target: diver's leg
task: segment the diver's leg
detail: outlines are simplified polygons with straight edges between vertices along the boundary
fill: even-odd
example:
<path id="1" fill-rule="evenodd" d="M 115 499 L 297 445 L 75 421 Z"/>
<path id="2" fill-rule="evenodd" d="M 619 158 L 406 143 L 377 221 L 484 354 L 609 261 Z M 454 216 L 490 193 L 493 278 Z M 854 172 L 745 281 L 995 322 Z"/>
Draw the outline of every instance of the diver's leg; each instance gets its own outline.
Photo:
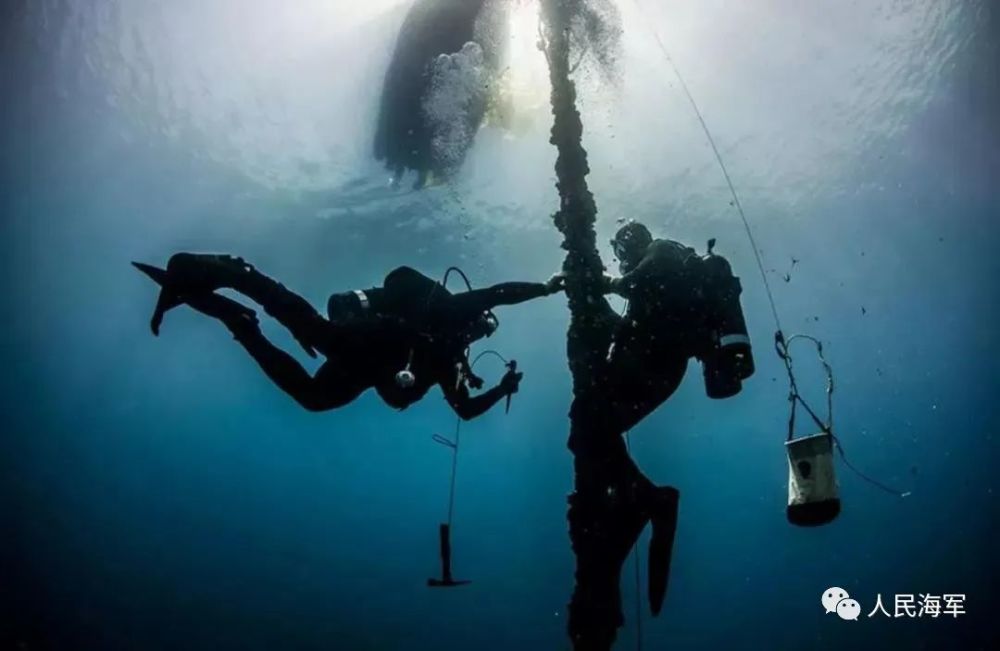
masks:
<path id="1" fill-rule="evenodd" d="M 669 398 L 677 389 L 685 373 L 688 359 L 684 354 L 654 344 L 646 333 L 638 332 L 626 324 L 617 334 L 615 345 L 609 360 L 607 388 L 612 407 L 610 431 L 627 432 Z M 658 614 L 662 606 L 669 580 L 672 552 L 677 524 L 679 493 L 674 487 L 656 486 L 638 471 L 630 457 L 619 450 L 610 458 L 618 458 L 619 476 L 632 478 L 628 484 L 633 489 L 629 497 L 652 526 L 648 555 L 648 595 L 651 609 L 654 615 Z M 613 447 L 617 441 L 606 443 Z"/>
<path id="2" fill-rule="evenodd" d="M 191 296 L 188 301 L 189 306 L 202 314 L 221 320 L 234 334 L 248 328 L 258 328 L 258 323 L 255 311 L 230 298 L 217 294 L 210 293 Z"/>
<path id="3" fill-rule="evenodd" d="M 221 321 L 273 382 L 309 411 L 321 411 L 339 407 L 352 401 L 366 388 L 362 374 L 335 359 L 323 364 L 315 376 L 311 376 L 294 358 L 268 341 L 261 332 L 255 313 L 250 309 L 227 297 L 213 293 L 193 295 L 188 304 L 198 311 Z"/>
<path id="4" fill-rule="evenodd" d="M 614 428 L 620 431 L 628 431 L 670 397 L 678 388 L 686 371 L 688 361 L 686 356 L 653 345 L 648 336 L 628 328 L 618 333 L 608 364 L 607 392 L 613 406 Z"/>
<path id="5" fill-rule="evenodd" d="M 576 587 L 570 604 L 568 625 L 571 637 L 578 639 L 584 636 L 604 637 L 607 645 L 599 644 L 592 648 L 609 649 L 617 628 L 623 623 L 620 583 L 622 566 L 649 520 L 649 516 L 637 496 L 639 486 L 652 484 L 637 468 L 628 455 L 620 432 L 610 430 L 595 419 L 585 426 L 593 436 L 577 436 L 578 440 L 588 441 L 587 455 L 577 454 L 574 463 L 577 490 L 570 495 L 568 515 L 570 537 L 576 558 Z"/>
<path id="6" fill-rule="evenodd" d="M 278 348 L 265 338 L 257 327 L 234 329 L 234 337 L 254 359 L 267 376 L 281 389 L 309 411 L 322 411 L 340 407 L 354 400 L 366 388 L 353 378 L 350 370 L 338 365 L 336 360 L 324 362 L 315 376 L 311 376 L 292 356 Z"/>
<path id="7" fill-rule="evenodd" d="M 618 622 L 609 632 L 622 623 L 620 594 L 618 588 L 622 565 L 648 522 L 652 529 L 648 550 L 647 576 L 649 604 L 654 616 L 660 612 L 668 585 L 678 512 L 679 492 L 673 487 L 656 485 L 643 474 L 629 454 L 621 431 L 614 422 L 595 418 L 588 425 L 598 429 L 593 436 L 576 438 L 589 441 L 587 455 L 581 455 L 579 442 L 574 450 L 577 454 L 574 464 L 578 489 L 571 495 L 569 513 L 570 533 L 577 559 L 577 589 L 571 607 L 570 629 L 578 631 L 590 621 Z M 587 491 L 578 487 L 590 487 Z"/>

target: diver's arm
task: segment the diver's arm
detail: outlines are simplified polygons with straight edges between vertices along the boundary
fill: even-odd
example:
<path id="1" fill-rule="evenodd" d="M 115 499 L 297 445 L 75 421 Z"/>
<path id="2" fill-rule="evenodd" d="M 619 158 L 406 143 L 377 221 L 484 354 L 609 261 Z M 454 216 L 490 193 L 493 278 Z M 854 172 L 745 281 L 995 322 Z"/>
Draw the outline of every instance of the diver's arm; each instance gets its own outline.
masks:
<path id="1" fill-rule="evenodd" d="M 634 269 L 618 278 L 606 276 L 606 293 L 613 293 L 628 299 L 634 291 L 639 287 L 647 284 L 655 272 L 655 265 L 653 256 L 646 255 Z"/>
<path id="2" fill-rule="evenodd" d="M 464 315 L 472 317 L 501 305 L 513 305 L 549 295 L 552 291 L 547 283 L 517 282 L 504 282 L 485 288 L 477 289 L 457 294 L 453 297 L 454 305 Z"/>
<path id="3" fill-rule="evenodd" d="M 464 420 L 471 420 L 485 413 L 503 398 L 517 392 L 522 373 L 514 371 L 508 371 L 496 386 L 476 396 L 471 396 L 465 383 L 461 382 L 457 386 L 451 382 L 440 383 L 446 399 L 458 416 Z"/>
<path id="4" fill-rule="evenodd" d="M 471 420 L 485 413 L 508 394 L 502 386 L 498 385 L 476 396 L 471 396 L 464 384 L 456 389 L 452 386 L 442 385 L 446 399 L 457 415 L 464 420 Z"/>

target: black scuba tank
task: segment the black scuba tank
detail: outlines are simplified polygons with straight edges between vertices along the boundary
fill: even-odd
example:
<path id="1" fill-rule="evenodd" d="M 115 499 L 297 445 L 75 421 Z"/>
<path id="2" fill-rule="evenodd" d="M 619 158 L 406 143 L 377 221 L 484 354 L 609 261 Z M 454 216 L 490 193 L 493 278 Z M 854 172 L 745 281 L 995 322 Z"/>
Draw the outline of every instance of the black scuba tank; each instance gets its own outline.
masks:
<path id="1" fill-rule="evenodd" d="M 709 398 L 722 399 L 736 395 L 742 388 L 742 381 L 750 377 L 755 369 L 750 341 L 740 301 L 742 289 L 739 279 L 733 275 L 731 266 L 724 257 L 710 253 L 702 258 L 703 288 L 706 310 L 707 346 L 701 356 L 706 393 Z"/>
<path id="2" fill-rule="evenodd" d="M 372 290 L 365 291 L 361 290 L 350 291 L 332 294 L 328 299 L 327 306 L 327 314 L 330 321 L 336 323 L 344 323 L 373 318 L 374 314 L 371 303 Z"/>

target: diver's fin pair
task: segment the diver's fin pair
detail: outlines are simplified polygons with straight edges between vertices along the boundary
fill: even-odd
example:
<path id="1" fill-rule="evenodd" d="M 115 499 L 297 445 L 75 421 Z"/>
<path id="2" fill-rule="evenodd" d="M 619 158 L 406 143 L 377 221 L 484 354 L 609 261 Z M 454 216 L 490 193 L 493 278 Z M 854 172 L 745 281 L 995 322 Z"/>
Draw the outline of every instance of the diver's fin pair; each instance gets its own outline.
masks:
<path id="1" fill-rule="evenodd" d="M 181 252 L 170 257 L 166 270 L 134 262 L 134 266 L 160 284 L 162 288 L 151 323 L 154 334 L 158 334 L 164 313 L 185 302 L 195 308 L 195 302 L 212 295 L 217 289 L 230 288 L 263 306 L 266 312 L 284 324 L 309 356 L 315 358 L 317 354 L 309 337 L 309 329 L 300 328 L 295 325 L 304 314 L 313 314 L 314 310 L 305 300 L 286 289 L 283 285 L 259 272 L 241 258 L 223 254 L 198 254 Z M 244 312 L 241 317 L 257 314 L 248 308 L 243 308 Z M 246 318 L 237 319 L 234 323 L 242 323 Z M 208 306 L 222 307 L 217 302 Z"/>
<path id="2" fill-rule="evenodd" d="M 245 327 L 256 328 L 258 324 L 257 316 L 255 311 L 230 298 L 212 292 L 184 295 L 169 290 L 167 286 L 168 271 L 142 262 L 132 262 L 133 266 L 162 287 L 150 325 L 154 335 L 158 335 L 164 314 L 171 309 L 185 303 L 201 313 L 220 319 L 238 336 L 240 331 Z"/>
<path id="3" fill-rule="evenodd" d="M 652 529 L 648 555 L 648 596 L 650 608 L 653 616 L 657 616 L 661 611 L 669 581 L 672 553 L 676 530 L 679 501 L 679 492 L 676 488 L 665 486 L 654 488 L 648 507 Z"/>
<path id="4" fill-rule="evenodd" d="M 451 573 L 451 556 L 450 533 L 450 525 L 446 523 L 442 523 L 439 527 L 439 537 L 440 555 L 442 567 L 442 579 L 430 578 L 427 581 L 428 587 L 453 587 L 472 583 L 468 580 L 454 580 Z"/>

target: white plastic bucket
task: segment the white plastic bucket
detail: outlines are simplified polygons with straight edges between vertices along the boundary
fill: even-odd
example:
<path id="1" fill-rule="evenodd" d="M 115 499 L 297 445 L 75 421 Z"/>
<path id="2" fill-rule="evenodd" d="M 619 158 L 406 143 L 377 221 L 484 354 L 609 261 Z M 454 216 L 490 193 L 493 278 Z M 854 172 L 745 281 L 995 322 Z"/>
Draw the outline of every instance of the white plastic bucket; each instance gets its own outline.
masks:
<path id="1" fill-rule="evenodd" d="M 816 526 L 828 523 L 837 517 L 841 508 L 835 472 L 833 454 L 833 437 L 828 433 L 821 433 L 796 439 L 786 442 L 789 468 L 787 516 L 790 523 L 800 526 Z"/>

